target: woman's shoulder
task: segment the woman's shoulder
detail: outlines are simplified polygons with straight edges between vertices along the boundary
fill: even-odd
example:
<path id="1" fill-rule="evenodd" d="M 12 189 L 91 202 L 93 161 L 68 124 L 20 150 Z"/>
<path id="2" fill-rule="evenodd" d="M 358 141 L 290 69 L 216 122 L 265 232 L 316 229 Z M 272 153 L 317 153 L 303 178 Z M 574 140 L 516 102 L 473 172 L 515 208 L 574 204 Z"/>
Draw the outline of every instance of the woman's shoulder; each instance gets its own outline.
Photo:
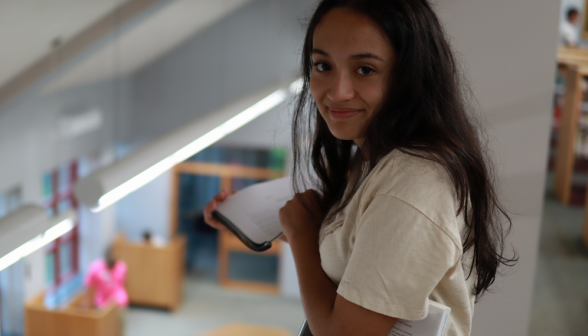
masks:
<path id="1" fill-rule="evenodd" d="M 431 220 L 439 225 L 454 224 L 456 220 L 456 213 L 458 208 L 455 190 L 451 178 L 442 165 L 435 161 L 432 155 L 405 151 L 396 149 L 382 158 L 365 180 L 366 185 L 363 194 L 369 198 L 373 198 L 377 195 L 384 195 L 396 198 L 406 203 L 421 212 Z"/>
<path id="2" fill-rule="evenodd" d="M 379 193 L 398 196 L 403 195 L 418 194 L 422 192 L 429 191 L 433 188 L 439 188 L 446 192 L 453 192 L 453 184 L 450 177 L 445 169 L 442 165 L 435 161 L 432 155 L 425 153 L 409 152 L 396 149 L 389 153 L 380 160 L 368 177 L 371 183 L 378 186 Z"/>

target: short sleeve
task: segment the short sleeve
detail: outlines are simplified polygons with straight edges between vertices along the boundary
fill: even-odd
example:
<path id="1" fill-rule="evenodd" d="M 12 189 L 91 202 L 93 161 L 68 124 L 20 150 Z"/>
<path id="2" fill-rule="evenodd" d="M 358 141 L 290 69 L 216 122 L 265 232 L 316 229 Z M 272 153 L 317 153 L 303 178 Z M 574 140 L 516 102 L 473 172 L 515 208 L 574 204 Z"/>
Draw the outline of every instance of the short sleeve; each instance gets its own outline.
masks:
<path id="1" fill-rule="evenodd" d="M 428 297 L 440 281 L 459 260 L 460 255 L 457 246 L 445 231 L 417 209 L 396 197 L 387 195 L 377 195 L 361 216 L 351 255 L 337 291 L 344 298 L 367 309 L 389 316 L 409 320 L 420 320 L 426 317 L 428 310 Z"/>

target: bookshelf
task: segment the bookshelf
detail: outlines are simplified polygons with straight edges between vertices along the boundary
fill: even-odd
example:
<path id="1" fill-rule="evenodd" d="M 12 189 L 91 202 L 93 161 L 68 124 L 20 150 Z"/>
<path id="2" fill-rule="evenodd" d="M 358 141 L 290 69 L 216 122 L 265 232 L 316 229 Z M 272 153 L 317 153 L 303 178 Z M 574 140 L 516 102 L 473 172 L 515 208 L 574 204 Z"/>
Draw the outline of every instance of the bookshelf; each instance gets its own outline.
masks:
<path id="1" fill-rule="evenodd" d="M 564 204 L 569 205 L 572 198 L 572 183 L 575 167 L 580 162 L 576 160 L 588 156 L 588 102 L 585 102 L 588 98 L 588 88 L 584 81 L 588 74 L 588 50 L 560 48 L 558 52 L 558 65 L 564 79 L 566 89 L 563 95 L 563 104 L 558 124 L 559 137 L 557 141 L 557 149 L 554 166 L 554 191 L 557 198 Z"/>
<path id="2" fill-rule="evenodd" d="M 555 161 L 554 191 L 557 198 L 564 204 L 570 205 L 572 191 L 572 180 L 575 169 L 577 155 L 588 157 L 588 84 L 586 80 L 588 76 L 588 50 L 564 48 L 559 48 L 557 57 L 559 69 L 563 74 L 566 87 L 564 95 L 559 126 L 559 137 L 557 147 L 557 153 Z M 582 241 L 588 247 L 588 211 L 584 212 Z M 584 208 L 588 210 L 588 196 L 583 203 Z"/>
<path id="3" fill-rule="evenodd" d="M 175 166 L 172 171 L 170 219 L 170 232 L 172 235 L 178 232 L 179 225 L 178 220 L 180 177 L 181 174 L 189 174 L 220 177 L 220 190 L 231 190 L 233 179 L 238 178 L 261 180 L 267 180 L 279 178 L 284 176 L 283 170 L 271 169 L 231 164 L 212 163 L 191 161 L 186 161 Z M 220 231 L 218 237 L 219 241 L 218 248 L 218 277 L 220 285 L 227 288 L 239 289 L 271 293 L 279 293 L 279 288 L 278 284 L 270 284 L 252 281 L 236 280 L 229 278 L 229 272 L 230 252 L 236 252 L 279 256 L 281 253 L 281 244 L 279 240 L 274 241 L 271 248 L 264 252 L 254 252 L 244 246 L 242 242 L 230 232 Z"/>

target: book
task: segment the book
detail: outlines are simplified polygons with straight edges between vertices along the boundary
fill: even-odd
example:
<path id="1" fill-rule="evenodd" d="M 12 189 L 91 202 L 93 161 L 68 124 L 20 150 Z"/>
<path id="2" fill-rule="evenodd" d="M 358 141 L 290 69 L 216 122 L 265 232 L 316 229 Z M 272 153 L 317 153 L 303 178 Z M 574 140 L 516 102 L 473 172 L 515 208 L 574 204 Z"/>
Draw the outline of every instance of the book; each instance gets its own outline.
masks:
<path id="1" fill-rule="evenodd" d="M 217 208 L 212 215 L 237 236 L 246 246 L 255 251 L 261 252 L 271 248 L 271 242 L 279 237 L 282 233 L 279 218 L 279 211 L 288 201 L 294 197 L 294 193 L 291 186 L 291 177 L 286 177 L 279 179 L 273 180 L 256 184 L 243 189 L 238 192 L 219 204 Z"/>
<path id="2" fill-rule="evenodd" d="M 451 310 L 451 308 L 431 300 L 429 300 L 428 314 L 423 320 L 415 321 L 411 321 L 399 319 L 391 331 L 387 336 L 443 336 L 447 327 L 447 323 Z"/>
<path id="3" fill-rule="evenodd" d="M 448 319 L 450 314 L 451 308 L 431 300 L 429 300 L 429 308 L 427 317 L 425 319 L 417 321 L 411 321 L 399 319 L 388 335 L 389 336 L 443 336 L 445 333 Z M 305 318 L 301 328 L 297 336 L 312 336 L 312 334 Z"/>

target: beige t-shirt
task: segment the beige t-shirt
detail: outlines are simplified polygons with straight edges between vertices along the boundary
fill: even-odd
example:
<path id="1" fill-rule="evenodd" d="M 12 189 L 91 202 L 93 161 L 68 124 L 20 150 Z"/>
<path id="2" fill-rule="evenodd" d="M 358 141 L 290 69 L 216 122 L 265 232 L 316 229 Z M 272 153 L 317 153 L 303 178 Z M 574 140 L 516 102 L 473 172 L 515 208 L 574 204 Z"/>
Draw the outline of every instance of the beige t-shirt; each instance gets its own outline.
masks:
<path id="1" fill-rule="evenodd" d="M 322 267 L 331 280 L 338 285 L 337 293 L 349 301 L 368 309 L 388 316 L 409 320 L 421 320 L 428 315 L 428 298 L 451 308 L 446 336 L 470 335 L 475 297 L 471 292 L 476 277 L 475 270 L 466 282 L 471 256 L 468 250 L 465 271 L 462 265 L 462 239 L 465 223 L 462 215 L 456 217 L 458 206 L 454 189 L 450 177 L 439 164 L 394 150 L 383 158 L 366 177 L 348 205 L 329 222 L 322 225 L 320 235 L 320 252 Z"/>

